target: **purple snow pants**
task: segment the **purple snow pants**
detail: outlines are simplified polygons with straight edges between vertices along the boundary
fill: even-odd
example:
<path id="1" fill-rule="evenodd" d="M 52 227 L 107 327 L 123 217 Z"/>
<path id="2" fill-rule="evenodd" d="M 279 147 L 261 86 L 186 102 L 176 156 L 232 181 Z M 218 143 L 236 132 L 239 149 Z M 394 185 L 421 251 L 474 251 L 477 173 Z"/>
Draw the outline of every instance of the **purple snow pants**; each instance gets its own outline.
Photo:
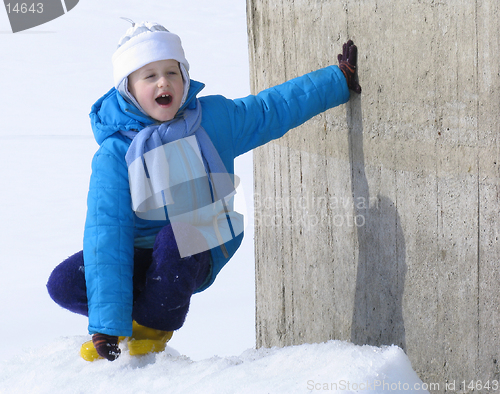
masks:
<path id="1" fill-rule="evenodd" d="M 172 331 L 180 328 L 184 322 L 188 311 L 191 295 L 205 282 L 210 270 L 210 252 L 206 251 L 192 256 L 181 258 L 179 254 L 173 231 L 170 225 L 165 227 L 158 233 L 153 249 L 134 249 L 133 306 L 132 318 L 143 326 L 166 331 Z M 54 301 L 64 308 L 76 313 L 88 316 L 88 308 L 83 256 L 84 252 L 80 251 L 64 261 L 55 268 L 49 278 L 47 285 L 48 293 Z"/>

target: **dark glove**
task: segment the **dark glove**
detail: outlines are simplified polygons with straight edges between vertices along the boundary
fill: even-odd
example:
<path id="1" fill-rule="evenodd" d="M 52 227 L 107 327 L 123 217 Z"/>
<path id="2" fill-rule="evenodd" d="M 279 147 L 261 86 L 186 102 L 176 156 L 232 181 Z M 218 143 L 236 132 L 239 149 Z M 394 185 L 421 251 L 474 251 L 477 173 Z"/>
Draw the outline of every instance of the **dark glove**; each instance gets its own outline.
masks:
<path id="1" fill-rule="evenodd" d="M 339 67 L 343 73 L 347 81 L 348 88 L 359 94 L 361 92 L 361 88 L 358 82 L 356 77 L 357 61 L 357 48 L 354 44 L 352 40 L 347 41 L 349 42 L 343 44 L 343 53 L 338 55 Z"/>
<path id="2" fill-rule="evenodd" d="M 97 333 L 92 336 L 92 340 L 95 348 L 97 352 L 101 357 L 105 358 L 110 361 L 113 361 L 118 358 L 121 352 L 118 346 L 118 336 L 112 336 L 104 334 Z"/>

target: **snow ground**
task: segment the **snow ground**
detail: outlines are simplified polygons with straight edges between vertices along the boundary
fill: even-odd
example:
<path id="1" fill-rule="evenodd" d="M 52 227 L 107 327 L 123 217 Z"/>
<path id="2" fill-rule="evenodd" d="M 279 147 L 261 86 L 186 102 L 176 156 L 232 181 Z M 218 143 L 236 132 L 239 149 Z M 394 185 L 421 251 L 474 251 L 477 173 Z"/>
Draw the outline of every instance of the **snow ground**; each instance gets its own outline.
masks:
<path id="1" fill-rule="evenodd" d="M 90 338 L 76 336 L 62 339 L 37 350 L 17 356 L 0 367 L 0 393 L 19 394 L 34 393 L 39 394 L 108 393 L 145 393 L 149 394 L 180 393 L 226 394 L 304 393 L 325 392 L 336 393 L 383 393 L 392 392 L 401 393 L 406 391 L 425 393 L 425 387 L 412 369 L 409 361 L 401 349 L 394 346 L 381 348 L 366 346 L 362 347 L 338 341 L 321 344 L 310 344 L 280 349 L 250 349 L 237 356 L 220 358 L 216 356 L 200 361 L 194 361 L 171 348 L 160 354 L 152 354 L 140 357 L 131 357 L 125 352 L 113 363 L 102 360 L 89 364 L 67 350 L 79 347 L 81 342 Z"/>
<path id="2" fill-rule="evenodd" d="M 396 348 L 363 348 L 339 342 L 283 349 L 247 350 L 255 347 L 253 225 L 249 219 L 243 246 L 210 289 L 193 297 L 186 325 L 175 334 L 170 344 L 184 356 L 174 356 L 166 353 L 133 359 L 125 353 L 117 362 L 86 363 L 77 356 L 80 345 L 86 339 L 86 318 L 61 310 L 47 295 L 45 283 L 53 268 L 68 256 L 81 249 L 91 159 L 97 147 L 91 133 L 88 115 L 91 105 L 112 86 L 111 56 L 119 39 L 129 25 L 118 17 L 159 22 L 180 35 L 191 67 L 191 78 L 207 83 L 203 94 L 220 94 L 233 98 L 249 95 L 245 0 L 185 0 L 181 2 L 172 0 L 107 0 L 105 6 L 98 0 L 82 0 L 69 14 L 28 31 L 11 34 L 6 12 L 0 11 L 0 104 L 3 126 L 0 130 L 1 183 L 0 208 L 0 303 L 2 350 L 0 357 L 0 393 L 63 393 L 135 392 L 139 393 L 170 392 L 272 392 L 277 393 L 308 392 L 307 382 L 333 383 L 345 378 L 357 383 L 377 378 L 410 383 L 418 380 L 403 352 Z M 241 178 L 247 200 L 248 218 L 252 218 L 252 156 L 247 154 L 237 160 L 236 172 Z"/>

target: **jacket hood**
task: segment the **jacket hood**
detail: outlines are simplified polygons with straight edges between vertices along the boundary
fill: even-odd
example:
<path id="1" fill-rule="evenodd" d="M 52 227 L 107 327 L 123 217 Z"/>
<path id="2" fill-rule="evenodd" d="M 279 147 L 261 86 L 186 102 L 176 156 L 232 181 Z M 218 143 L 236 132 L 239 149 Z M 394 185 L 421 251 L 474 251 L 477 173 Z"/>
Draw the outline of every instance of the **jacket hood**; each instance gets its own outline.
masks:
<path id="1" fill-rule="evenodd" d="M 119 131 L 138 131 L 152 124 L 157 123 L 156 120 L 144 114 L 132 104 L 126 101 L 116 89 L 112 88 L 92 106 L 90 114 L 91 124 L 96 141 L 100 146 L 105 139 Z M 204 84 L 190 79 L 190 87 L 186 101 L 178 112 L 179 115 L 184 109 L 194 107 L 197 94 L 204 88 Z"/>

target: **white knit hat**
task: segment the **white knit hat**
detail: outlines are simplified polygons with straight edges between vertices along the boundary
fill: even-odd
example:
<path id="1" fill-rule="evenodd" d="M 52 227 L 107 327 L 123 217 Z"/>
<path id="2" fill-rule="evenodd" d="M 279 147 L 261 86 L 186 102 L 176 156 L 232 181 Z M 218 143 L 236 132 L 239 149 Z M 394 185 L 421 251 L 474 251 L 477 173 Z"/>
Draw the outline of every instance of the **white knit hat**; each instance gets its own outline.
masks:
<path id="1" fill-rule="evenodd" d="M 114 84 L 116 89 L 127 99 L 137 106 L 140 110 L 144 112 L 135 99 L 130 93 L 128 89 L 128 76 L 133 72 L 150 63 L 161 60 L 173 59 L 180 63 L 180 68 L 184 82 L 184 91 L 181 105 L 185 102 L 189 89 L 190 82 L 189 75 L 189 64 L 186 60 L 180 37 L 175 34 L 168 31 L 165 27 L 153 22 L 145 22 L 135 23 L 129 20 L 132 25 L 118 43 L 118 47 L 112 57 Z"/>

